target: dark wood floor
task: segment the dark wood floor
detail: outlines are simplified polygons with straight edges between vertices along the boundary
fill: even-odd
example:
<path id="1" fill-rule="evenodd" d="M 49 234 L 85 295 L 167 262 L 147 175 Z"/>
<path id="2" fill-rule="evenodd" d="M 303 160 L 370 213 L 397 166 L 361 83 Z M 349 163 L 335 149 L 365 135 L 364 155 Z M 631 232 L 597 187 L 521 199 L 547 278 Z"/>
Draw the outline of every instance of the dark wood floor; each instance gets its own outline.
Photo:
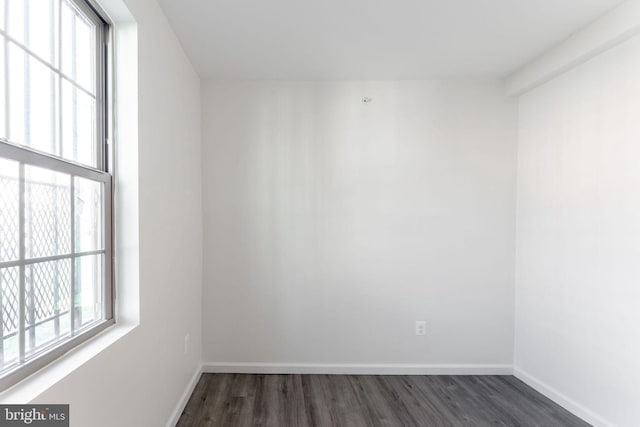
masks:
<path id="1" fill-rule="evenodd" d="M 378 426 L 457 426 L 480 427 L 486 426 L 559 427 L 584 427 L 589 425 L 579 419 L 512 376 L 383 376 L 203 374 L 178 423 L 177 427 L 206 426 L 272 426 L 276 427 L 321 426 L 367 427 Z"/>

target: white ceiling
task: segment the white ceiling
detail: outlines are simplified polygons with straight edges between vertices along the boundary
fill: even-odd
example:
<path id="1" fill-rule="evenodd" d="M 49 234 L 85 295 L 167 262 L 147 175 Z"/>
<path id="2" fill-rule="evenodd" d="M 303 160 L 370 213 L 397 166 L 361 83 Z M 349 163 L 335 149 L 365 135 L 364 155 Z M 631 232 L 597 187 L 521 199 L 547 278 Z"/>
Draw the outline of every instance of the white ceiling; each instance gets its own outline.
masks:
<path id="1" fill-rule="evenodd" d="M 416 79 L 446 77 L 504 77 L 621 2 L 617 0 L 159 0 L 175 31 L 200 75 L 206 78 L 237 79 L 289 79 L 312 80 L 339 79 Z"/>

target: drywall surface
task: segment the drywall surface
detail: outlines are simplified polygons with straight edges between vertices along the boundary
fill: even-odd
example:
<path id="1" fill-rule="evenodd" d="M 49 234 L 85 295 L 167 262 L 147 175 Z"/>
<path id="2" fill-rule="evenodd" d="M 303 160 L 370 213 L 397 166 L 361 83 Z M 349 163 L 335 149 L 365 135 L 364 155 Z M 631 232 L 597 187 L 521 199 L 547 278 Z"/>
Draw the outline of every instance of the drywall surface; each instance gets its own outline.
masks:
<path id="1" fill-rule="evenodd" d="M 575 32 L 568 38 L 509 76 L 504 80 L 507 93 L 511 95 L 519 95 L 535 88 L 592 58 L 640 33 L 640 0 L 629 0 L 624 2 L 585 27 Z"/>
<path id="2" fill-rule="evenodd" d="M 595 425 L 630 427 L 640 424 L 640 371 L 640 348 L 640 196 L 640 37 L 636 36 L 521 97 L 519 103 L 519 140 L 518 163 L 515 368 Z"/>
<path id="3" fill-rule="evenodd" d="M 166 425 L 201 360 L 201 247 L 200 82 L 156 3 L 150 0 L 127 0 L 126 3 L 137 22 L 138 51 L 138 151 L 132 154 L 138 161 L 139 225 L 124 227 L 132 232 L 139 226 L 139 288 L 140 324 L 137 328 L 40 395 L 34 402 L 71 404 L 71 426 L 112 427 L 156 427 Z M 133 140 L 122 139 L 118 141 L 120 154 L 127 153 Z M 136 183 L 119 182 L 126 193 L 136 188 Z M 135 179 L 128 170 L 123 170 L 118 179 Z M 190 334 L 190 348 L 184 353 L 184 334 Z M 127 290 L 138 283 L 117 283 L 118 288 Z M 119 117 L 122 122 L 135 126 L 133 117 Z M 117 293 L 117 299 L 137 292 Z M 136 85 L 126 84 L 125 89 L 134 90 Z M 130 160 L 123 159 L 121 166 L 130 165 Z M 128 217 L 120 220 L 131 223 L 134 219 Z M 129 213 L 129 208 L 118 207 Z"/>
<path id="4" fill-rule="evenodd" d="M 203 362 L 262 364 L 348 364 L 355 370 L 362 364 L 474 365 L 511 364 L 513 337 L 513 280 L 514 260 L 516 103 L 507 99 L 499 81 L 327 82 L 210 81 L 203 84 L 203 192 L 205 234 L 203 308 Z M 414 321 L 427 321 L 427 334 L 415 336 Z"/>

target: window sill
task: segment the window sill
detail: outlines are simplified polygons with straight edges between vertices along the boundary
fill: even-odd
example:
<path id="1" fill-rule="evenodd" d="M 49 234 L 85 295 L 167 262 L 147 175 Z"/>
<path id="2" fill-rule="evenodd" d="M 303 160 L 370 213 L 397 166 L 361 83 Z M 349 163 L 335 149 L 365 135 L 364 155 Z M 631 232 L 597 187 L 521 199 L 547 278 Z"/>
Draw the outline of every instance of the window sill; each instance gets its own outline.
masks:
<path id="1" fill-rule="evenodd" d="M 50 364 L 0 394 L 0 404 L 24 404 L 31 401 L 64 378 L 137 328 L 138 323 L 121 323 L 110 327 L 62 356 Z"/>

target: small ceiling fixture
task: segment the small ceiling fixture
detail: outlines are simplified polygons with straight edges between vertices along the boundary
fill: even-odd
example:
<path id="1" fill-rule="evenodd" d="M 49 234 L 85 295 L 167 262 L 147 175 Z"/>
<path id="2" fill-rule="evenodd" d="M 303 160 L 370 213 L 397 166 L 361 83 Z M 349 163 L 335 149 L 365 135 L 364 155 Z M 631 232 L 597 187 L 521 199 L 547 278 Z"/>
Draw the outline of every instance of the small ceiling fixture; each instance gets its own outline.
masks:
<path id="1" fill-rule="evenodd" d="M 361 101 L 363 102 L 361 103 L 368 103 L 372 102 L 372 98 L 368 97 L 363 97 Z"/>

